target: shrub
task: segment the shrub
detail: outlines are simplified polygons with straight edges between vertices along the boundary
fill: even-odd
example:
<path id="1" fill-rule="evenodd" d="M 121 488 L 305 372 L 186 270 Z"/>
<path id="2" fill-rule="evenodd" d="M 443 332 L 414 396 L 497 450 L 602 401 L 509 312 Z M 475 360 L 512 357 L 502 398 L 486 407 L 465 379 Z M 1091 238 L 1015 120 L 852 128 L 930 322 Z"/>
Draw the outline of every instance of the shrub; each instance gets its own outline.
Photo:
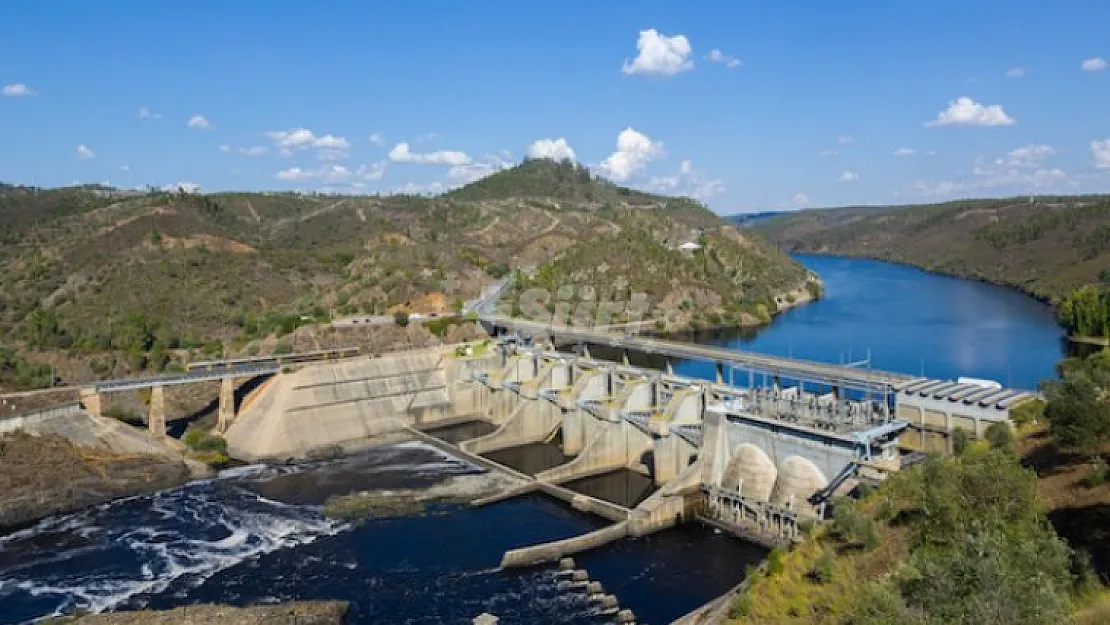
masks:
<path id="1" fill-rule="evenodd" d="M 951 432 L 953 453 L 956 455 L 961 455 L 966 451 L 972 440 L 972 438 L 969 432 L 963 429 L 957 428 Z"/>
<path id="2" fill-rule="evenodd" d="M 1093 488 L 1103 485 L 1110 479 L 1110 466 L 1100 459 L 1089 470 L 1087 474 L 1082 478 L 1081 483 L 1084 487 Z"/>
<path id="3" fill-rule="evenodd" d="M 836 563 L 836 555 L 834 550 L 828 547 L 825 547 L 815 562 L 811 575 L 814 581 L 820 584 L 825 584 L 832 581 L 835 573 Z"/>
<path id="4" fill-rule="evenodd" d="M 1032 400 L 1021 404 L 1011 410 L 1010 417 L 1014 424 L 1019 427 L 1030 423 L 1039 421 L 1044 418 L 1045 402 L 1038 400 Z"/>
<path id="5" fill-rule="evenodd" d="M 227 450 L 227 441 L 220 436 L 209 433 L 199 429 L 191 429 L 185 435 L 183 440 L 190 449 L 196 452 L 217 452 L 226 454 Z"/>
<path id="6" fill-rule="evenodd" d="M 769 552 L 767 559 L 766 573 L 767 577 L 772 578 L 776 577 L 784 571 L 784 558 L 787 551 L 780 547 L 776 547 Z"/>
<path id="7" fill-rule="evenodd" d="M 998 449 L 1010 453 L 1016 452 L 1016 441 L 1013 430 L 1009 423 L 1005 422 L 996 422 L 989 426 L 985 432 L 985 437 L 992 449 Z"/>
<path id="8" fill-rule="evenodd" d="M 409 314 L 405 311 L 397 311 L 394 315 L 394 321 L 396 325 L 402 327 L 406 327 L 409 323 Z"/>
<path id="9" fill-rule="evenodd" d="M 276 343 L 273 349 L 272 354 L 276 356 L 281 355 L 285 355 L 293 353 L 293 346 L 289 342 L 285 341 L 280 341 Z"/>

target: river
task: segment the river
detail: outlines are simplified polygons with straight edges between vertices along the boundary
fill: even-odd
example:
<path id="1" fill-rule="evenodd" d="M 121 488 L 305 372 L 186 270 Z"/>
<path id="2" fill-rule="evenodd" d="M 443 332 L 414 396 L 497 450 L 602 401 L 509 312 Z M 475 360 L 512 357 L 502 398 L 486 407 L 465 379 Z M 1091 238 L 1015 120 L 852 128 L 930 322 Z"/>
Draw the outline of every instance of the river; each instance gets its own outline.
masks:
<path id="1" fill-rule="evenodd" d="M 873 368 L 943 379 L 967 376 L 995 380 L 1008 387 L 1036 389 L 1040 381 L 1054 376 L 1054 364 L 1064 355 L 1068 343 L 1049 306 L 1010 288 L 932 274 L 914 268 L 876 261 L 824 256 L 798 255 L 794 258 L 815 272 L 824 280 L 825 292 L 823 299 L 784 312 L 765 328 L 705 332 L 686 337 L 704 344 L 724 345 L 750 351 L 829 362 L 860 362 L 870 357 Z M 708 378 L 715 373 L 710 366 L 685 362 L 676 371 Z"/>
<path id="2" fill-rule="evenodd" d="M 505 549 L 581 534 L 601 526 L 600 521 L 543 496 L 530 496 L 482 508 L 439 506 L 420 516 L 373 520 L 357 526 L 323 519 L 318 506 L 329 493 L 423 485 L 478 468 L 417 443 L 381 447 L 361 457 L 294 467 L 245 467 L 159 494 L 126 499 L 46 521 L 0 539 L 0 625 L 23 623 L 44 615 L 75 608 L 100 609 L 170 608 L 200 602 L 241 604 L 302 599 L 344 599 L 352 602 L 351 624 L 464 623 L 484 611 L 502 616 L 502 623 L 607 623 L 579 591 L 567 587 L 550 567 L 504 572 L 496 568 Z M 771 325 L 754 332 L 702 333 L 694 339 L 749 350 L 835 362 L 861 359 L 870 351 L 873 367 L 944 378 L 970 374 L 1029 389 L 1051 374 L 1065 344 L 1048 308 L 1011 290 L 872 261 L 803 256 L 798 259 L 824 278 L 826 298 L 780 315 Z M 744 567 L 762 559 L 764 550 L 692 525 L 642 539 L 624 540 L 575 559 L 646 623 L 664 624 L 729 588 L 742 578 Z M 683 362 L 680 372 L 711 376 L 706 367 Z M 630 498 L 639 498 L 641 485 L 621 483 L 616 486 Z M 586 484 L 606 491 L 613 485 Z"/>

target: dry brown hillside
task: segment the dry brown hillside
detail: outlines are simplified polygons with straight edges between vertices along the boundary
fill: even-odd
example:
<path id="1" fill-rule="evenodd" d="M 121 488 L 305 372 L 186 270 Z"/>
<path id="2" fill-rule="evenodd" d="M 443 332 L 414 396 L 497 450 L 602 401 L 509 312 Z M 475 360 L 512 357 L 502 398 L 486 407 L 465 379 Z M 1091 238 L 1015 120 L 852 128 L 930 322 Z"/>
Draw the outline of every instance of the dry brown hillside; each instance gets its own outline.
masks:
<path id="1" fill-rule="evenodd" d="M 1110 279 L 1110 197 L 1105 196 L 1079 196 L 970 200 L 931 205 L 896 207 L 858 207 L 792 212 L 763 221 L 751 228 L 788 251 L 857 256 L 908 263 L 924 269 L 1014 286 L 1044 299 L 1059 299 L 1078 287 Z"/>
<path id="2" fill-rule="evenodd" d="M 329 196 L 288 193 L 240 193 L 128 192 L 96 187 L 52 189 L 0 186 L 0 386 L 43 386 L 50 373 L 27 363 L 45 362 L 47 353 L 87 358 L 95 376 L 162 368 L 183 349 L 213 355 L 270 337 L 287 335 L 299 326 L 351 314 L 392 314 L 397 311 L 442 312 L 456 309 L 493 280 L 520 266 L 542 266 L 557 258 L 570 258 L 581 243 L 606 241 L 600 261 L 612 250 L 612 264 L 627 263 L 627 246 L 648 232 L 655 242 L 669 244 L 694 237 L 699 228 L 718 240 L 707 269 L 691 272 L 681 263 L 660 265 L 653 281 L 716 292 L 727 300 L 740 298 L 739 286 L 768 302 L 764 280 L 775 281 L 774 288 L 805 279 L 804 270 L 753 237 L 741 238 L 721 219 L 693 200 L 650 195 L 614 185 L 571 163 L 531 160 L 442 196 Z M 741 271 L 728 265 L 743 254 L 753 255 Z"/>

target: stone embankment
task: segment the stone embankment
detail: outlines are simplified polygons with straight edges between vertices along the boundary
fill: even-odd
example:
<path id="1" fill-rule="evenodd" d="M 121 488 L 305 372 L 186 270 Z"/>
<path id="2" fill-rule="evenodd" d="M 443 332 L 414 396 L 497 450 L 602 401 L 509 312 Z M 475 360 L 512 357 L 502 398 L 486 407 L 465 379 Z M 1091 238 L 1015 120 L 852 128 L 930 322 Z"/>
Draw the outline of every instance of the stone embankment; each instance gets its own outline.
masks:
<path id="1" fill-rule="evenodd" d="M 206 473 L 206 468 L 183 460 L 181 451 L 170 442 L 157 441 L 146 432 L 111 419 L 97 418 L 77 408 L 69 411 L 59 411 L 44 418 L 26 419 L 19 430 L 0 433 L 0 530 L 24 525 L 47 516 L 73 511 L 119 498 L 152 492 L 177 486 Z"/>
<path id="2" fill-rule="evenodd" d="M 192 605 L 165 611 L 151 611 L 119 612 L 58 619 L 48 622 L 67 625 L 343 625 L 349 605 L 345 602 L 293 602 L 276 605 L 241 607 L 233 607 L 214 605 Z"/>

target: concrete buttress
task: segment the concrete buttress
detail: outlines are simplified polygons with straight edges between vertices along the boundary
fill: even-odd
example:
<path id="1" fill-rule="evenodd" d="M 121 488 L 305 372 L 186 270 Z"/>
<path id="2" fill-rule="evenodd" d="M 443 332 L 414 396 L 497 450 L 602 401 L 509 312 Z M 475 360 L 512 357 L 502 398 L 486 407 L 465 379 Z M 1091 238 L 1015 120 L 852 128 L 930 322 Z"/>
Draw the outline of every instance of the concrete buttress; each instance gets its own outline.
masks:
<path id="1" fill-rule="evenodd" d="M 164 386 L 158 385 L 152 387 L 150 401 L 148 419 L 148 429 L 153 436 L 160 437 L 166 436 L 166 426 L 165 395 Z"/>
<path id="2" fill-rule="evenodd" d="M 228 428 L 235 417 L 235 387 L 233 378 L 226 378 L 221 381 L 218 412 L 218 432 L 224 432 Z"/>
<path id="3" fill-rule="evenodd" d="M 102 416 L 102 397 L 96 388 L 90 387 L 80 389 L 80 402 L 89 413 L 97 417 Z"/>

